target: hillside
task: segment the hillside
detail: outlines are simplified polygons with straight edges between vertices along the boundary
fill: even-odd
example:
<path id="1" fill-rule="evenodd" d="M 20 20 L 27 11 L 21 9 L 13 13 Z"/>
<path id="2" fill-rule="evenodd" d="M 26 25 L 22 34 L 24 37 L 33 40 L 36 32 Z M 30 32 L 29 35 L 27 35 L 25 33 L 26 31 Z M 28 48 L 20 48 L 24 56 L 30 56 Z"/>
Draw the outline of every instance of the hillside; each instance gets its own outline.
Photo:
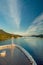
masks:
<path id="1" fill-rule="evenodd" d="M 43 34 L 38 34 L 40 35 L 33 35 L 30 37 L 38 37 L 43 38 Z"/>
<path id="2" fill-rule="evenodd" d="M 20 35 L 16 35 L 8 33 L 2 30 L 0 30 L 0 41 L 3 41 L 9 39 L 13 36 L 14 38 L 23 37 Z"/>

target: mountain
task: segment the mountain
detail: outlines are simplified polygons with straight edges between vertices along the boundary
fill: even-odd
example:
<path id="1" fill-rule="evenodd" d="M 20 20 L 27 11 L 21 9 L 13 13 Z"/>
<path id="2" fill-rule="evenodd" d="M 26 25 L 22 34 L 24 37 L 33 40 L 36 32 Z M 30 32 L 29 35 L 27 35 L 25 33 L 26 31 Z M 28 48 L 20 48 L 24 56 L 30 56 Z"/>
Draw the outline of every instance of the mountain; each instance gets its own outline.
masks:
<path id="1" fill-rule="evenodd" d="M 15 38 L 22 37 L 21 35 L 17 35 L 8 33 L 1 29 L 0 30 L 0 41 L 3 41 L 9 39 L 13 37 Z"/>
<path id="2" fill-rule="evenodd" d="M 43 34 L 38 34 L 40 35 L 33 35 L 30 37 L 38 37 L 43 38 Z"/>

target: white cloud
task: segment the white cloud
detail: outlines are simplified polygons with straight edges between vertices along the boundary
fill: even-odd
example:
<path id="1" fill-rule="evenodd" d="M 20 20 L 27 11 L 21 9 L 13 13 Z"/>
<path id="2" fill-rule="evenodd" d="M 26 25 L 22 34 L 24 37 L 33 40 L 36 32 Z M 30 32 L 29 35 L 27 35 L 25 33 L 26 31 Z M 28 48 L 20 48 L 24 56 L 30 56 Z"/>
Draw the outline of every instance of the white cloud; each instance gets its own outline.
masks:
<path id="1" fill-rule="evenodd" d="M 14 34 L 25 35 L 25 33 L 23 32 L 18 31 L 20 32 L 15 32 Z"/>
<path id="2" fill-rule="evenodd" d="M 37 17 L 33 22 L 31 26 L 29 26 L 26 32 L 28 33 L 26 34 L 43 34 L 43 13 Z"/>
<path id="3" fill-rule="evenodd" d="M 9 4 L 9 8 L 10 16 L 13 20 L 12 23 L 16 25 L 17 29 L 21 28 L 20 27 L 20 18 L 21 20 L 20 15 L 20 9 L 18 5 L 19 5 L 18 2 L 18 0 L 11 0 L 9 1 L 10 3 Z"/>
<path id="4" fill-rule="evenodd" d="M 40 20 L 42 23 L 43 17 L 43 13 L 42 13 L 37 17 L 36 18 L 33 23 L 33 24 L 40 23 Z"/>
<path id="5" fill-rule="evenodd" d="M 19 2 L 18 2 L 19 0 L 7 0 L 6 3 L 5 3 L 2 1 L 0 2 L 0 13 L 1 13 L 1 15 L 3 15 L 4 21 L 3 22 L 5 21 L 5 23 L 4 23 L 7 26 L 11 27 L 12 29 L 16 31 L 17 30 L 18 32 L 19 28 L 20 28 L 20 21 L 21 21 L 21 16 L 20 16 L 22 14 L 20 13 L 20 7 L 19 6 L 20 5 Z M 0 25 L 2 25 L 1 23 Z M 3 4 L 2 3 L 3 3 Z M 7 27 L 8 28 L 8 27 Z M 16 30 L 15 29 L 16 29 Z"/>

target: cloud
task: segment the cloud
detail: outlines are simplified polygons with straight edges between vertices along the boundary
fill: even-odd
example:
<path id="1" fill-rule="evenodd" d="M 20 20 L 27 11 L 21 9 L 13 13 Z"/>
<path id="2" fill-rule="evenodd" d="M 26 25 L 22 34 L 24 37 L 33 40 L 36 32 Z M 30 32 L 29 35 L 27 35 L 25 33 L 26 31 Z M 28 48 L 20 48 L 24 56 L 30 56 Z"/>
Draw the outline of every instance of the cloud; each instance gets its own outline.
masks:
<path id="1" fill-rule="evenodd" d="M 20 10 L 18 0 L 10 0 L 9 6 L 10 16 L 12 19 L 13 20 L 12 23 L 16 25 L 17 29 L 21 28 L 20 27 L 20 18 L 21 20 L 20 15 Z"/>
<path id="2" fill-rule="evenodd" d="M 12 30 L 15 30 L 13 32 L 17 30 L 18 31 L 20 29 L 20 21 L 21 21 L 21 16 L 20 15 L 21 15 L 20 6 L 19 7 L 20 3 L 18 2 L 19 0 L 7 0 L 3 2 L 3 1 L 0 1 L 0 16 L 3 17 L 4 20 L 0 22 L 4 22 L 5 25 L 7 30 L 7 28 L 10 30 L 9 28 L 11 28 Z M 3 23 L 0 23 L 1 26 Z M 8 27 L 10 27 L 8 28 Z M 3 4 L 2 4 L 3 3 Z M 3 26 L 4 27 L 4 26 Z"/>
<path id="3" fill-rule="evenodd" d="M 43 34 L 43 13 L 41 14 L 37 17 L 36 18 L 33 22 L 32 25 L 29 26 L 26 32 L 28 33 L 26 34 Z"/>

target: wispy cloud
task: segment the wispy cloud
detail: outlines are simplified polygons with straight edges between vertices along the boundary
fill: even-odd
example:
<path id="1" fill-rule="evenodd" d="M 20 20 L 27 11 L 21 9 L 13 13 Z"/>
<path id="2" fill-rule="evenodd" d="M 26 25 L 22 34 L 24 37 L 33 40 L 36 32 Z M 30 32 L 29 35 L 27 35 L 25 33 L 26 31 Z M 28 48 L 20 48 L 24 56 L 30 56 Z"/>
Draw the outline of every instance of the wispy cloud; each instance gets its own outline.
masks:
<path id="1" fill-rule="evenodd" d="M 18 29 L 20 28 L 20 18 L 21 20 L 20 15 L 20 10 L 18 0 L 10 0 L 9 3 L 9 8 L 10 16 L 12 19 L 13 20 L 12 23 L 15 24 Z"/>
<path id="2" fill-rule="evenodd" d="M 41 14 L 37 17 L 36 18 L 33 22 L 32 25 L 29 26 L 26 32 L 28 34 L 43 34 L 43 13 Z"/>
<path id="3" fill-rule="evenodd" d="M 21 4 L 18 2 L 19 0 L 7 0 L 4 2 L 2 1 L 0 2 L 0 16 L 3 16 L 4 21 L 1 21 L 4 22 L 5 25 L 6 27 L 5 28 L 8 28 L 9 29 L 9 28 L 12 28 L 14 30 L 13 32 L 17 30 L 18 31 L 20 29 L 20 21 L 21 21 L 21 16 L 20 15 L 21 15 L 20 6 L 19 5 Z M 2 25 L 3 23 L 1 23 L 0 25 Z M 4 27 L 4 26 L 1 26 Z M 10 27 L 8 28 L 8 27 Z M 3 3 L 3 4 L 2 3 Z M 15 30 L 16 29 L 16 30 Z"/>

